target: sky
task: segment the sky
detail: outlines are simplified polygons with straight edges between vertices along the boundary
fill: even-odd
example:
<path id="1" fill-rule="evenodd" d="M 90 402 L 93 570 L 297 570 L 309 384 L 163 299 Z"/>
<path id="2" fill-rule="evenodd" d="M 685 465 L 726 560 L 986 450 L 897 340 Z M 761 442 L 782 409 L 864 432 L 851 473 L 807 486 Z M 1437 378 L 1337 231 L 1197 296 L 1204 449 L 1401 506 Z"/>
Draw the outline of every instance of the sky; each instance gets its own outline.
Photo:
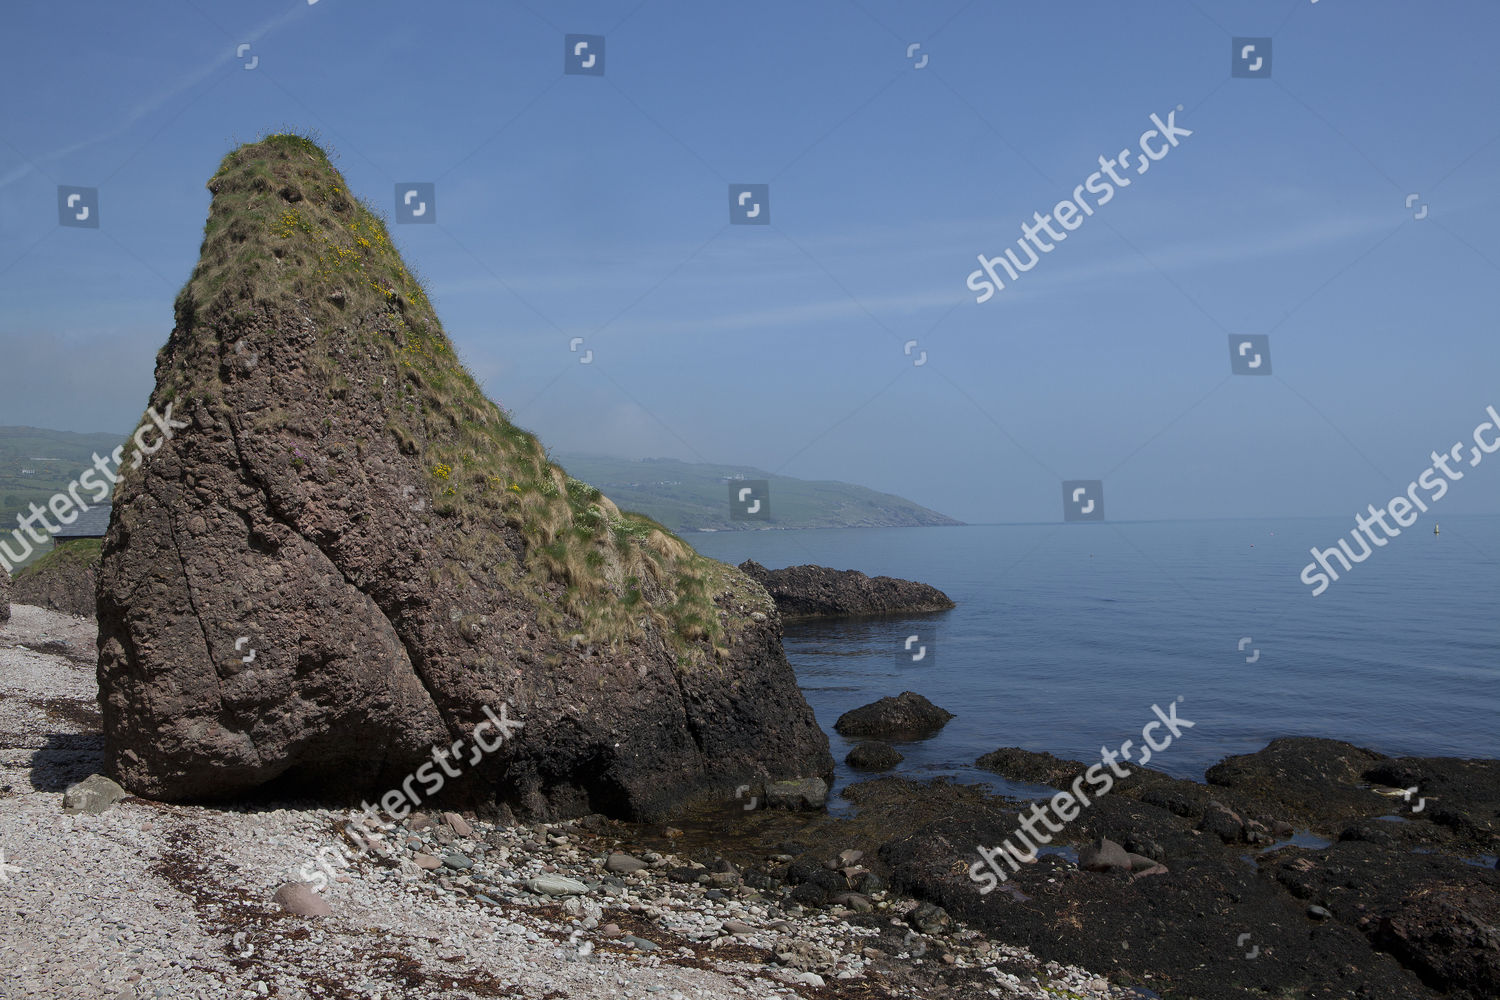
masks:
<path id="1" fill-rule="evenodd" d="M 1099 480 L 1110 520 L 1349 515 L 1397 495 L 1499 407 L 1500 176 L 1500 6 L 1486 0 L 1155 0 L 1148 4 L 990 0 L 804 0 L 747 5 L 673 3 L 154 0 L 141 4 L 16 5 L 3 15 L 9 44 L 0 79 L 0 424 L 128 433 L 145 409 L 176 295 L 194 266 L 210 196 L 204 184 L 229 149 L 275 131 L 298 131 L 324 142 L 355 193 L 386 216 L 405 260 L 425 282 L 450 339 L 486 392 L 554 451 L 753 465 L 777 475 L 847 480 L 908 497 L 968 522 L 1061 521 L 1065 480 Z M 1018 254 L 1023 222 L 1035 227 L 1037 262 L 982 301 L 968 281 L 980 255 Z M 1500 513 L 1500 454 L 1452 483 L 1444 513 Z M 1034 226 L 1127 148 L 1111 198 L 1091 193 L 1060 241 Z M 60 224 L 59 186 L 97 188 L 96 228 Z M 432 224 L 398 223 L 397 186 L 433 184 Z M 1138 147 L 1154 116 L 1177 129 L 1142 174 Z M 769 202 L 751 225 L 732 221 L 740 185 Z M 1268 347 L 1270 374 L 1235 374 L 1231 355 L 1252 336 L 1243 364 Z M 565 41 L 572 34 L 604 37 L 591 73 Z"/>

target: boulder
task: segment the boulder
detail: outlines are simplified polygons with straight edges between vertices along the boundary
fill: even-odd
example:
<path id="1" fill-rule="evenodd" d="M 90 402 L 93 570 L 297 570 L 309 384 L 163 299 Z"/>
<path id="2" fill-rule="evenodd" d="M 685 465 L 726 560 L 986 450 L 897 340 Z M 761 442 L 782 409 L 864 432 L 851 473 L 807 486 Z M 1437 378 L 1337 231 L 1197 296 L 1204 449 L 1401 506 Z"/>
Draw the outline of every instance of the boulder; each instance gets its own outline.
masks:
<path id="1" fill-rule="evenodd" d="M 315 892 L 311 884 L 303 882 L 289 882 L 279 887 L 274 894 L 274 899 L 286 912 L 303 916 L 330 916 L 333 911 L 326 901 Z"/>
<path id="2" fill-rule="evenodd" d="M 605 869 L 609 872 L 615 874 L 631 874 L 648 867 L 646 863 L 630 855 L 622 853 L 610 854 L 605 863 Z"/>
<path id="3" fill-rule="evenodd" d="M 1133 868 L 1132 856 L 1120 845 L 1106 838 L 1100 838 L 1078 850 L 1078 867 L 1084 871 L 1107 872 L 1120 870 L 1129 871 Z M 1147 858 L 1147 866 L 1152 864 Z"/>
<path id="4" fill-rule="evenodd" d="M 71 786 L 65 790 L 62 804 L 63 812 L 69 814 L 78 814 L 99 815 L 127 796 L 127 792 L 111 779 L 99 774 L 95 774 Z"/>
<path id="5" fill-rule="evenodd" d="M 814 565 L 800 565 L 772 571 L 752 560 L 747 560 L 738 567 L 767 590 L 784 618 L 805 618 L 886 615 L 947 610 L 957 605 L 942 592 L 927 584 L 884 576 L 870 577 L 856 570 L 841 571 Z"/>
<path id="6" fill-rule="evenodd" d="M 18 602 L 67 614 L 94 617 L 97 609 L 96 590 L 101 544 L 98 539 L 80 539 L 61 544 L 21 571 L 14 580 L 14 599 Z"/>
<path id="7" fill-rule="evenodd" d="M 876 702 L 845 712 L 835 723 L 836 732 L 849 737 L 875 737 L 891 739 L 918 739 L 933 735 L 955 716 L 951 713 L 936 706 L 923 696 L 907 691 L 896 697 L 885 697 Z"/>
<path id="8" fill-rule="evenodd" d="M 11 615 L 10 603 L 12 582 L 6 566 L 0 565 L 0 626 L 8 622 Z"/>
<path id="9" fill-rule="evenodd" d="M 175 327 L 158 355 L 145 452 L 128 445 L 99 569 L 99 679 L 106 759 L 112 774 L 134 793 L 166 801 L 244 795 L 275 780 L 278 794 L 342 798 L 400 788 L 421 767 L 422 799 L 492 800 L 530 818 L 591 814 L 654 821 L 697 801 L 725 800 L 741 782 L 826 776 L 834 766 L 827 744 L 785 658 L 773 602 L 745 573 L 703 557 L 650 519 L 626 512 L 552 463 L 537 438 L 513 425 L 460 364 L 424 291 L 401 260 L 381 219 L 353 197 L 320 148 L 299 136 L 277 135 L 232 151 L 208 184 L 213 198 L 198 265 L 175 302 Z M 461 742 L 439 772 L 432 754 Z"/>
<path id="10" fill-rule="evenodd" d="M 880 741 L 866 741 L 858 744 L 850 750 L 846 757 L 846 763 L 849 767 L 859 770 L 870 770 L 877 771 L 886 770 L 901 762 L 905 757 L 887 743 Z"/>
<path id="11" fill-rule="evenodd" d="M 523 883 L 528 890 L 538 894 L 554 896 L 575 895 L 582 895 L 587 894 L 589 890 L 587 885 L 577 880 L 559 875 L 545 874 L 537 877 L 528 879 Z"/>
<path id="12" fill-rule="evenodd" d="M 768 807 L 796 810 L 815 810 L 823 808 L 826 803 L 829 790 L 828 783 L 821 778 L 802 779 L 771 782 L 766 785 L 765 790 L 766 803 Z"/>

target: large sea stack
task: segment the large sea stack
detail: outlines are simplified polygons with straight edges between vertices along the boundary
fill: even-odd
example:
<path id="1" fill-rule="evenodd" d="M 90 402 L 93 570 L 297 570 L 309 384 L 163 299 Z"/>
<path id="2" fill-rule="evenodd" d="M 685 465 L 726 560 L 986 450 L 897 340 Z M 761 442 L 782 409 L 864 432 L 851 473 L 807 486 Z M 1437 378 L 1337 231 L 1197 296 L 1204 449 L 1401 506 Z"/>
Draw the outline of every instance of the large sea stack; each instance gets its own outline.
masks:
<path id="1" fill-rule="evenodd" d="M 831 773 L 829 749 L 783 655 L 779 616 L 767 593 L 737 569 L 702 557 L 652 520 L 626 512 L 552 463 L 535 437 L 513 425 L 458 362 L 425 294 L 393 247 L 383 222 L 354 197 L 320 148 L 302 137 L 280 135 L 234 150 L 207 184 L 214 196 L 197 267 L 175 302 L 175 326 L 158 359 L 150 406 L 172 437 L 150 454 L 127 453 L 99 569 L 100 690 L 109 769 L 133 793 L 161 800 L 229 796 L 266 786 L 299 794 L 374 793 L 395 787 L 439 747 L 466 740 L 446 790 L 494 797 L 527 816 L 554 817 L 597 811 L 628 818 L 658 818 L 702 796 L 733 798 L 737 785 Z M 472 728 L 502 708 L 525 726 L 491 754 L 470 753 Z"/>

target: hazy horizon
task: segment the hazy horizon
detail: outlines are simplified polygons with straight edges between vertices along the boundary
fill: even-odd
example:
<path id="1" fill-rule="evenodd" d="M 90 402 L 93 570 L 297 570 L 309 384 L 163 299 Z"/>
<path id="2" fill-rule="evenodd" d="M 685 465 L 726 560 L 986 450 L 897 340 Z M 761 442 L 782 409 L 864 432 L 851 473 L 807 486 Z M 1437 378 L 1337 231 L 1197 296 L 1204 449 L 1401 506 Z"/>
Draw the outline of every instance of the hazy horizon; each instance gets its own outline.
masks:
<path id="1" fill-rule="evenodd" d="M 971 2 L 771 4 L 750 14 L 652 3 L 460 4 L 418 11 L 390 2 L 230 3 L 210 8 L 28 7 L 7 14 L 15 54 L 1 71 L 11 93 L 0 157 L 0 348 L 8 362 L 0 423 L 87 433 L 134 425 L 150 396 L 156 352 L 172 327 L 172 302 L 195 263 L 210 196 L 204 184 L 233 145 L 284 129 L 320 136 L 356 194 L 387 217 L 404 259 L 423 279 L 450 339 L 485 391 L 554 452 L 739 464 L 804 479 L 855 482 L 977 525 L 1059 522 L 1062 481 L 1101 480 L 1111 522 L 1348 516 L 1397 497 L 1455 443 L 1464 442 L 1463 475 L 1423 519 L 1500 512 L 1495 458 L 1470 467 L 1468 442 L 1499 398 L 1500 347 L 1491 332 L 1500 266 L 1500 117 L 1474 97 L 1500 91 L 1500 69 L 1489 57 L 1500 9 L 1470 1 L 1416 13 L 1396 2 L 1172 2 L 1144 9 L 987 6 Z M 567 34 L 605 36 L 604 74 L 565 73 Z M 60 187 L 98 188 L 93 228 L 60 225 Z M 395 190 L 433 184 L 434 224 L 398 224 Z M 768 225 L 731 223 L 738 185 L 769 185 Z M 1240 337 L 1268 338 L 1271 375 L 1233 374 L 1231 356 Z M 1268 78 L 1237 58 L 1234 39 L 1272 39 Z M 1007 286 L 977 302 L 982 254 Z M 1098 188 L 1121 149 L 1132 152 L 1109 199 Z M 1006 250 L 1036 263 L 1011 277 L 995 262 Z M 1189 134 L 1157 135 L 1142 162 L 1140 138 L 1162 124 Z M 1040 227 L 1068 199 L 1083 211 Z"/>

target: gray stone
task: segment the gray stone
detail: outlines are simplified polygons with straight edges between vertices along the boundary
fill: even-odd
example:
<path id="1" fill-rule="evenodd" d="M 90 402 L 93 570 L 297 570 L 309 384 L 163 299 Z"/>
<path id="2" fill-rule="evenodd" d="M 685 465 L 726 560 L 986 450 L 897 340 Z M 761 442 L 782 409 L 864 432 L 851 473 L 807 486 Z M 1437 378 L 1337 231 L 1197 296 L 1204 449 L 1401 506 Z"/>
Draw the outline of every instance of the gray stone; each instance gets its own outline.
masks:
<path id="1" fill-rule="evenodd" d="M 474 862 L 469 858 L 461 854 L 455 853 L 449 853 L 444 856 L 443 860 L 443 864 L 452 869 L 461 870 L 467 870 L 473 867 Z"/>
<path id="2" fill-rule="evenodd" d="M 63 798 L 63 813 L 76 814 L 100 815 L 126 796 L 127 792 L 112 780 L 102 775 L 94 774 L 83 781 L 70 786 L 65 792 Z"/>
<path id="3" fill-rule="evenodd" d="M 1120 870 L 1129 871 L 1132 867 L 1131 857 L 1122 846 L 1108 839 L 1101 838 L 1079 850 L 1078 855 L 1078 867 L 1083 870 L 1101 872 Z"/>
<path id="4" fill-rule="evenodd" d="M 630 855 L 622 853 L 615 853 L 608 856 L 605 865 L 605 870 L 615 874 L 630 874 L 648 867 L 646 863 Z"/>
<path id="5" fill-rule="evenodd" d="M 1334 915 L 1327 909 L 1318 905 L 1310 905 L 1307 909 L 1307 915 L 1315 919 L 1324 920 L 1329 919 Z"/>
<path id="6" fill-rule="evenodd" d="M 828 784 L 821 778 L 805 778 L 795 780 L 770 782 L 766 785 L 765 794 L 768 806 L 798 810 L 816 810 L 824 807 L 828 794 Z"/>
<path id="7" fill-rule="evenodd" d="M 642 951 L 652 951 L 659 950 L 659 946 L 653 942 L 633 935 L 626 935 L 620 938 L 621 942 Z"/>
<path id="8" fill-rule="evenodd" d="M 588 886 L 581 882 L 561 875 L 543 875 L 525 880 L 524 885 L 531 891 L 538 894 L 554 896 L 575 895 L 582 895 L 588 893 Z"/>

